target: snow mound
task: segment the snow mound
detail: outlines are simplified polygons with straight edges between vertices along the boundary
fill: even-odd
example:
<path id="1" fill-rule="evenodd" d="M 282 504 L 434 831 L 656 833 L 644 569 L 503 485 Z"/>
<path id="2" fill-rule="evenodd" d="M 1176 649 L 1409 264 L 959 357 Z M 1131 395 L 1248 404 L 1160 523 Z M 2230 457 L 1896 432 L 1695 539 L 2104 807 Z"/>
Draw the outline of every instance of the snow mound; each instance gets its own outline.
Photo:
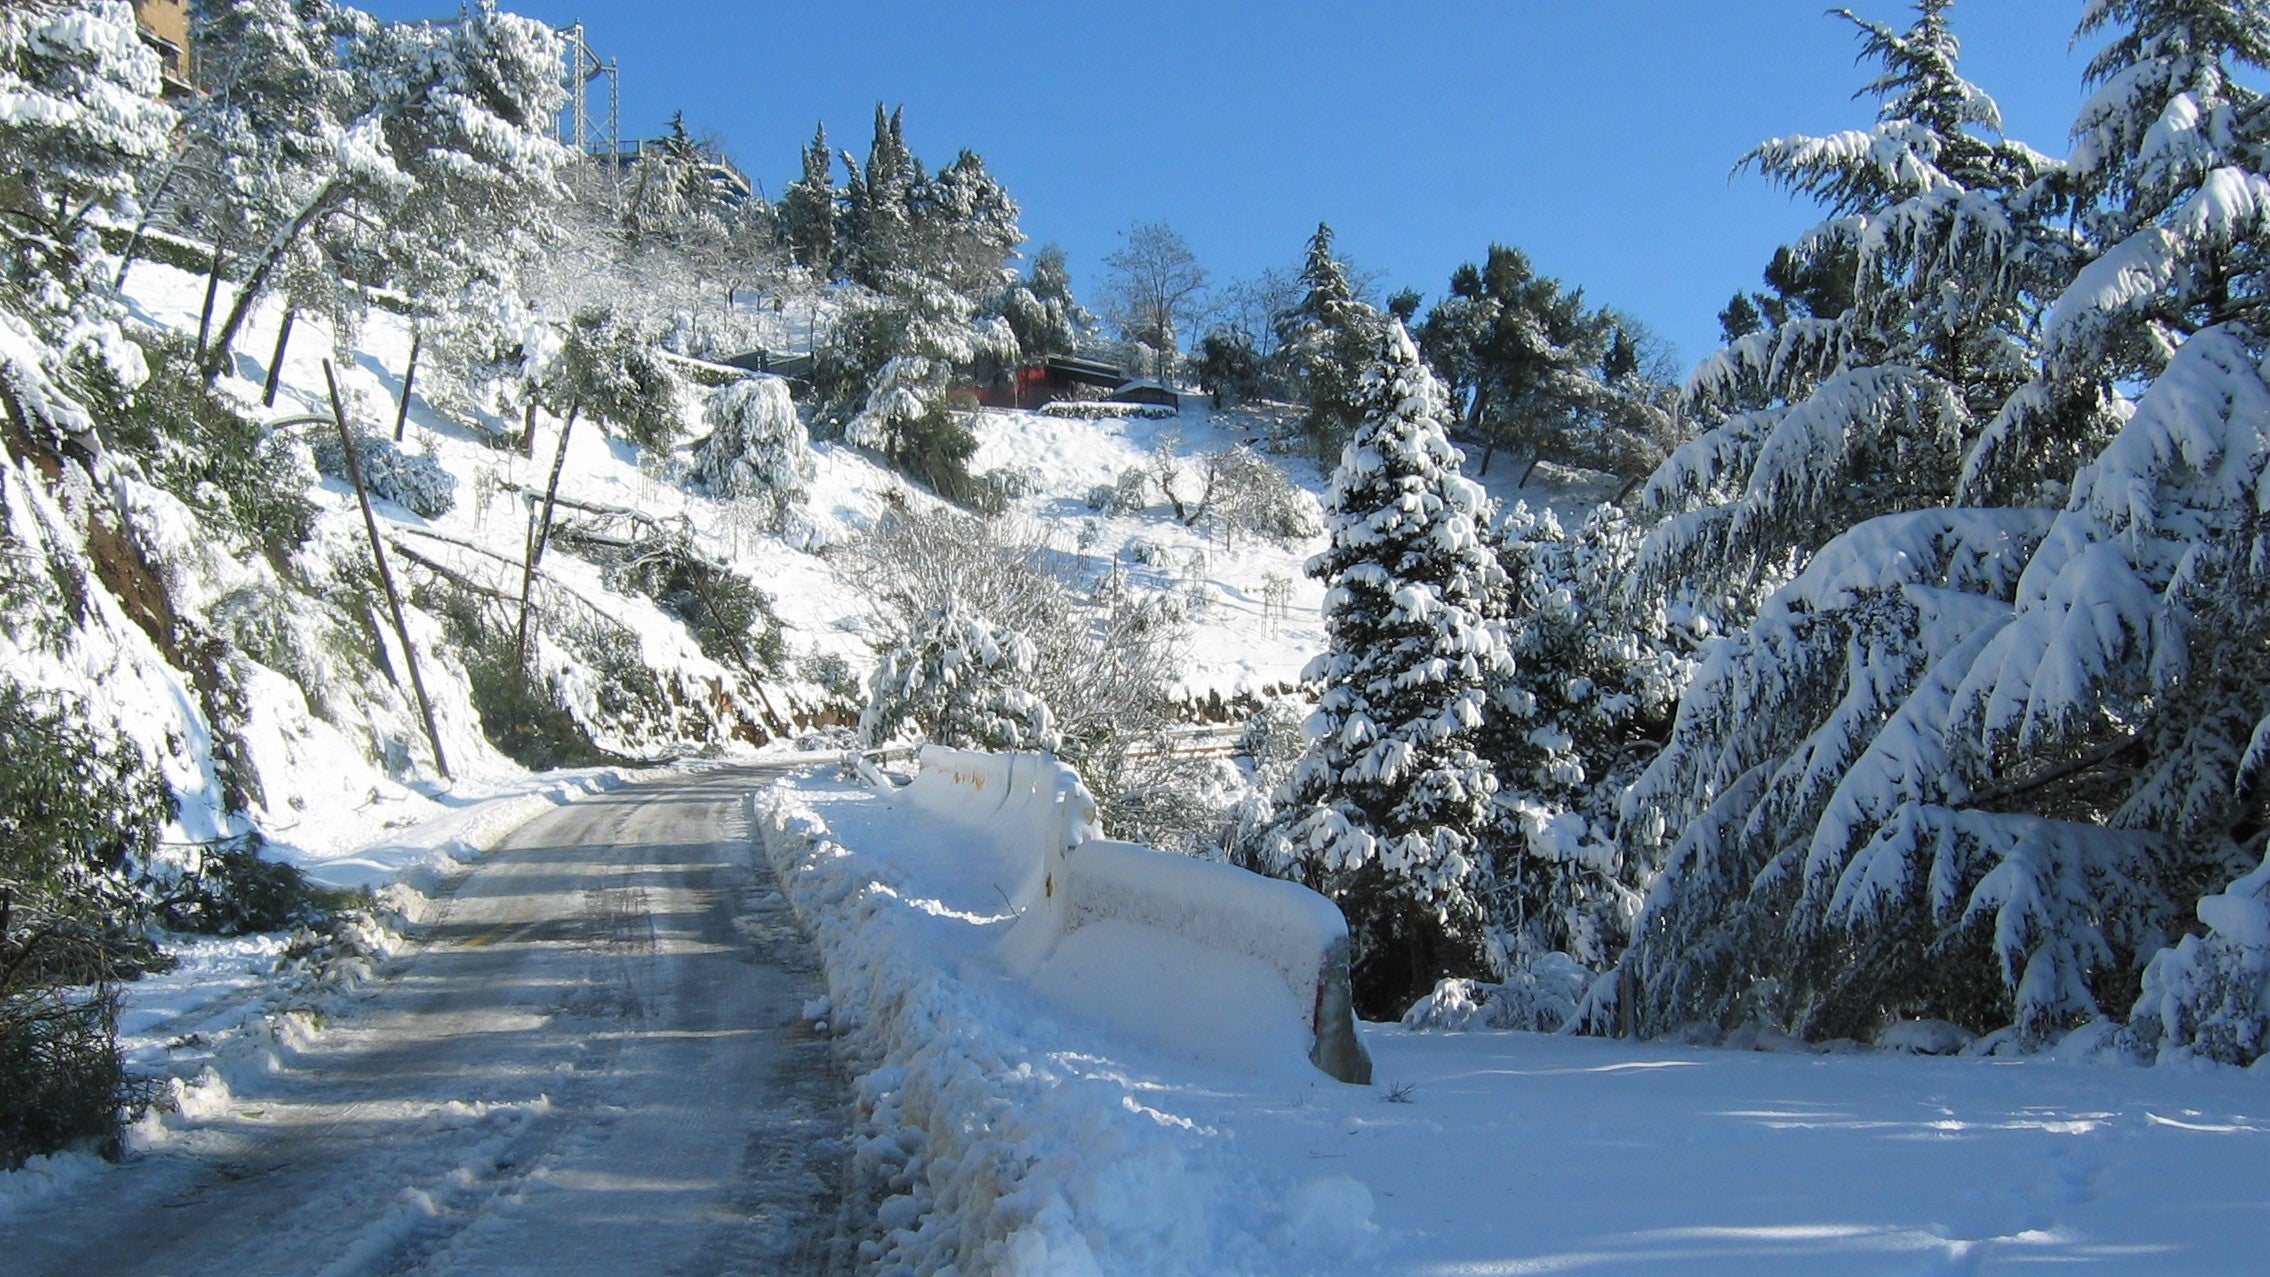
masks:
<path id="1" fill-rule="evenodd" d="M 963 845 L 952 830 L 899 814 L 888 826 L 905 845 L 850 848 L 837 841 L 810 801 L 822 788 L 808 781 L 798 790 L 780 784 L 754 798 L 760 835 L 796 910 L 821 947 L 830 987 L 826 1014 L 852 1069 L 859 1116 L 854 1173 L 877 1193 L 875 1241 L 863 1247 L 862 1264 L 880 1272 L 1219 1274 L 1334 1271 L 1336 1265 L 1364 1266 L 1370 1213 L 1351 1210 L 1359 1185 L 1339 1182 L 1275 1183 L 1227 1156 L 1216 1132 L 1158 1107 L 1160 1080 L 1146 1075 L 1113 1038 L 1060 1019 L 1046 1000 L 984 959 L 1018 918 L 1014 911 L 978 912 L 953 892 L 928 899 L 958 865 L 982 885 L 992 876 L 983 845 Z M 944 870 L 917 880 L 895 858 L 929 858 Z M 874 795 L 839 791 L 828 798 L 855 814 Z"/>

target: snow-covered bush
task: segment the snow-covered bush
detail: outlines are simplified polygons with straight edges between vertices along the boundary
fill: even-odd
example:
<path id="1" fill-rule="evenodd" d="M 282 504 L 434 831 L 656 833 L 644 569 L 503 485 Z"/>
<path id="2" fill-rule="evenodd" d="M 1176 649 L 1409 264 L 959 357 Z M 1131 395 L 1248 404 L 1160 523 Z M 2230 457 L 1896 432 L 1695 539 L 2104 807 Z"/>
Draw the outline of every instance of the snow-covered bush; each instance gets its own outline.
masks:
<path id="1" fill-rule="evenodd" d="M 238 538 L 244 546 L 287 553 L 306 540 L 314 514 L 305 492 L 313 481 L 299 444 L 287 433 L 267 433 L 197 377 L 189 341 L 171 336 L 151 339 L 146 349 L 151 376 L 131 392 L 113 385 L 90 397 L 102 439 L 114 450 L 136 459 L 151 480 L 190 506 L 211 526 Z"/>
<path id="2" fill-rule="evenodd" d="M 1131 466 L 1124 468 L 1111 484 L 1093 486 L 1086 495 L 1086 503 L 1089 509 L 1112 515 L 1139 513 L 1149 505 L 1151 476 L 1143 466 Z"/>
<path id="3" fill-rule="evenodd" d="M 704 415 L 711 432 L 694 452 L 693 474 L 713 496 L 756 500 L 765 504 L 774 523 L 788 506 L 800 500 L 815 471 L 806 431 L 783 379 L 767 377 L 736 380 L 713 391 L 705 401 Z"/>
<path id="4" fill-rule="evenodd" d="M 515 646 L 512 617 L 495 614 L 492 603 L 451 583 L 437 580 L 419 587 L 418 605 L 440 618 L 446 637 L 465 669 L 472 703 L 485 735 L 506 756 L 531 770 L 595 765 L 610 761 L 567 705 L 555 693 L 555 684 L 532 679 Z"/>
<path id="5" fill-rule="evenodd" d="M 0 676 L 0 739 L 7 741 L 7 765 L 0 768 L 0 947 L 0 1169 L 14 1169 L 26 1158 L 87 1140 L 115 1147 L 121 1106 L 130 1098 L 115 1037 L 116 999 L 109 980 L 143 967 L 155 954 L 141 924 L 152 917 L 144 875 L 174 806 L 173 796 L 153 766 L 129 739 L 98 732 L 75 706 L 36 695 Z M 94 985 L 85 993 L 66 993 L 64 985 Z"/>
<path id="6" fill-rule="evenodd" d="M 373 497 L 389 501 L 421 517 L 435 518 L 455 507 L 456 477 L 429 454 L 406 452 L 386 437 L 356 433 L 355 452 L 361 464 L 363 482 Z M 317 431 L 310 442 L 316 469 L 328 478 L 348 479 L 346 451 L 336 432 Z"/>
<path id="7" fill-rule="evenodd" d="M 149 871 L 162 827 L 174 817 L 174 796 L 134 742 L 89 722 L 77 706 L 25 689 L 11 677 L 0 677 L 0 738 L 8 741 L 8 765 L 0 770 L 0 888 L 10 893 L 12 935 L 0 935 L 2 945 L 51 925 L 101 941 L 108 954 L 102 970 L 49 972 L 92 979 L 149 951 L 138 925 L 149 909 L 137 882 Z"/>
<path id="8" fill-rule="evenodd" d="M 1316 535 L 1324 529 L 1316 501 L 1306 490 L 1293 483 L 1280 466 L 1247 447 L 1239 446 L 1208 455 L 1206 462 L 1212 471 L 1211 498 L 1202 517 L 1224 533 L 1225 541 L 1234 540 L 1234 533 L 1245 532 L 1284 546 Z"/>
<path id="9" fill-rule="evenodd" d="M 1173 756 L 1167 691 L 1178 673 L 1188 615 L 1176 595 L 1133 588 L 1115 573 L 1085 593 L 1064 576 L 1073 559 L 1032 541 L 1012 520 L 981 521 L 952 511 L 890 516 L 861 544 L 862 571 L 884 613 L 880 630 L 891 636 L 884 652 L 909 654 L 950 615 L 1029 641 L 1034 659 L 1021 668 L 992 667 L 990 676 L 1036 698 L 1047 711 L 1057 753 L 1078 768 L 1097 797 L 1106 827 L 1119 835 L 1143 829 L 1178 845 L 1219 823 L 1221 777 Z M 890 688 L 909 687 L 922 667 L 908 655 L 894 669 Z M 1020 703 L 1013 716 L 1025 717 L 1030 709 Z"/>
<path id="10" fill-rule="evenodd" d="M 106 981 L 83 991 L 29 978 L 20 968 L 0 970 L 0 1172 L 16 1170 L 27 1158 L 91 1144 L 109 1156 L 117 1156 L 122 1114 L 135 1104 L 139 1090 L 126 1075 L 115 1033 L 119 1002 L 117 989 Z M 0 941 L 0 960 L 51 957 L 75 967 L 88 967 L 100 958 L 82 953 L 70 937 L 36 936 L 33 949 Z"/>
<path id="11" fill-rule="evenodd" d="M 782 624 L 774 610 L 772 596 L 739 572 L 717 564 L 694 551 L 688 542 L 675 538 L 655 538 L 637 544 L 618 555 L 605 555 L 611 587 L 652 598 L 665 613 L 683 623 L 705 655 L 754 675 L 778 672 L 786 658 Z"/>
<path id="12" fill-rule="evenodd" d="M 919 617 L 908 637 L 887 651 L 869 680 L 868 703 L 861 716 L 861 740 L 869 749 L 887 743 L 909 726 L 928 741 L 954 747 L 1000 750 L 1055 750 L 1060 743 L 1047 703 L 1024 687 L 1038 659 L 1032 640 L 1017 631 L 997 626 L 961 606 L 950 604 Z"/>
<path id="13" fill-rule="evenodd" d="M 1316 535 L 1322 527 L 1315 499 L 1292 482 L 1278 465 L 1243 445 L 1184 456 L 1175 437 L 1169 434 L 1152 449 L 1148 463 L 1150 481 L 1185 525 L 1220 530 L 1227 545 L 1242 531 L 1283 545 Z"/>
<path id="14" fill-rule="evenodd" d="M 1240 729 L 1236 749 L 1250 762 L 1255 786 L 1267 793 L 1288 780 L 1308 745 L 1304 727 L 1310 711 L 1306 703 L 1291 697 L 1271 697 L 1250 715 Z"/>
<path id="15" fill-rule="evenodd" d="M 2127 1033 L 2132 1048 L 2163 1060 L 2197 1057 L 2245 1067 L 2270 1056 L 2270 859 L 2220 894 L 2202 899 L 2196 909 L 2207 933 L 2185 937 L 2173 948 L 2159 953 L 2147 968 Z"/>
<path id="16" fill-rule="evenodd" d="M 987 493 L 1004 502 L 1020 500 L 1030 496 L 1039 490 L 1040 474 L 1036 468 L 1030 466 L 1006 465 L 987 472 L 977 477 Z"/>
<path id="17" fill-rule="evenodd" d="M 1573 1017 L 1595 973 L 1566 954 L 1547 952 L 1517 965 L 1505 981 L 1493 984 L 1458 978 L 1445 979 L 1406 1012 L 1401 1021 L 1406 1028 L 1439 1030 L 1498 1029 L 1557 1032 Z"/>
<path id="18" fill-rule="evenodd" d="M 864 685 L 848 661 L 840 654 L 822 649 L 816 649 L 805 654 L 796 662 L 796 674 L 800 680 L 820 689 L 831 706 L 858 709 L 864 702 Z"/>
<path id="19" fill-rule="evenodd" d="M 1089 400 L 1059 399 L 1043 405 L 1039 410 L 1042 415 L 1072 420 L 1106 420 L 1125 419 L 1164 420 L 1179 417 L 1179 410 L 1166 405 Z"/>

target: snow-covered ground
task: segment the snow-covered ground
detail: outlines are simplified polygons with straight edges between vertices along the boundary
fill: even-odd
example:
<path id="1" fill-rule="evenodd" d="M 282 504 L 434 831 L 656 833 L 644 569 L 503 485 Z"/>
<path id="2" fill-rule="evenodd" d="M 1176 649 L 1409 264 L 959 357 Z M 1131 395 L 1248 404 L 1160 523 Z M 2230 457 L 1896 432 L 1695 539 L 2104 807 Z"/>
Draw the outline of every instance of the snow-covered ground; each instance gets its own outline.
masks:
<path id="1" fill-rule="evenodd" d="M 999 887 L 1018 872 L 985 836 L 922 818 L 902 801 L 844 782 L 806 780 L 775 796 L 774 860 L 827 955 L 834 1003 L 807 1009 L 847 1037 L 871 1125 L 866 1157 L 899 1195 L 883 1205 L 884 1256 L 911 1271 L 1121 1273 L 1980 1272 L 2051 1264 L 2107 1272 L 2261 1272 L 2259 1223 L 2270 1197 L 2270 1099 L 2261 1070 L 2147 1068 L 2060 1060 L 1727 1050 L 1507 1032 L 1435 1033 L 1366 1025 L 1374 1085 L 1333 1083 L 1290 1052 L 1261 1048 L 1236 1059 L 1079 1013 L 1079 1000 L 1013 980 L 994 951 L 1017 906 Z M 1157 974 L 1146 994 L 1206 1019 L 1205 997 Z"/>

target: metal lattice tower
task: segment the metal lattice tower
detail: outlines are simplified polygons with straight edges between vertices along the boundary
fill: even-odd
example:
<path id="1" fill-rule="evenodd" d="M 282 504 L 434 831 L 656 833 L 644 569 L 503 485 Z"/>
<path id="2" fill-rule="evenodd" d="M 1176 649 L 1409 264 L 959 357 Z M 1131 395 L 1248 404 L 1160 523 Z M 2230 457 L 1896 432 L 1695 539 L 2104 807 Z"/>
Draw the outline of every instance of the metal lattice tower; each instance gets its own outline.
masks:
<path id="1" fill-rule="evenodd" d="M 580 19 L 560 31 L 565 41 L 564 76 L 569 100 L 558 121 L 557 140 L 574 148 L 580 160 L 575 176 L 579 194 L 589 194 L 595 166 L 604 164 L 610 199 L 619 199 L 621 170 L 619 118 L 620 96 L 619 66 L 614 59 L 601 59 L 589 42 Z M 604 118 L 596 135 L 590 98 L 592 81 L 605 77 L 608 86 Z"/>

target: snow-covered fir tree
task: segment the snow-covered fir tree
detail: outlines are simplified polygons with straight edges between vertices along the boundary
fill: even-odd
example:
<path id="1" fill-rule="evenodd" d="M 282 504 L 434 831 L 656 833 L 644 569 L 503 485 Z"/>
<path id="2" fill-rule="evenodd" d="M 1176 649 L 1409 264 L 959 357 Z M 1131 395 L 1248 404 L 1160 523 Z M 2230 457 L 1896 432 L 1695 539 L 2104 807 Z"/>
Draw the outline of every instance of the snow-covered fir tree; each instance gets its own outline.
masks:
<path id="1" fill-rule="evenodd" d="M 1651 758 L 1686 683 L 1685 636 L 1674 632 L 1660 604 L 1634 602 L 1623 590 L 1637 560 L 1639 532 L 1619 507 L 1602 504 L 1573 532 L 1564 530 L 1551 511 L 1517 505 L 1493 534 L 1509 580 L 1501 611 L 1512 664 L 1494 685 L 1479 748 L 1499 782 L 1492 847 L 1495 878 L 1490 914 L 1516 964 L 1558 951 L 1597 971 L 1622 956 L 1642 892 L 1656 865 L 1642 857 L 1627 857 L 1615 841 L 1616 799 Z"/>
<path id="2" fill-rule="evenodd" d="M 1736 622 L 1838 532 L 1874 515 L 1947 504 L 1956 498 L 1968 457 L 1982 440 L 2020 429 L 1998 417 L 2027 379 L 2039 306 L 2074 265 L 2071 237 L 2052 222 L 2058 210 L 2045 181 L 2057 166 L 1999 135 L 2000 113 L 1990 98 L 1956 72 L 1957 42 L 1946 21 L 1951 0 L 1920 0 L 1916 22 L 1903 32 L 1837 11 L 1861 30 L 1865 51 L 1885 68 L 1867 89 L 1883 99 L 1875 127 L 1819 137 L 1797 136 L 1768 141 L 1745 158 L 1771 180 L 1828 204 L 1831 216 L 1795 242 L 1786 271 L 1851 270 L 1848 307 L 1834 316 L 1798 317 L 1744 335 L 1697 367 L 1685 391 L 1686 407 L 1706 428 L 1656 471 L 1644 493 L 1660 520 L 1650 534 L 1645 567 L 1658 582 L 1725 595 L 1720 607 Z"/>
<path id="3" fill-rule="evenodd" d="M 903 107 L 888 111 L 878 102 L 867 162 L 863 167 L 847 152 L 840 155 L 848 174 L 844 209 L 839 230 L 846 273 L 853 281 L 879 291 L 888 291 L 890 276 L 907 268 L 914 254 L 916 197 L 925 171 L 904 140 Z"/>
<path id="4" fill-rule="evenodd" d="M 982 301 L 996 297 L 1018 281 L 1008 262 L 1025 237 L 1017 224 L 1021 209 L 976 153 L 963 149 L 952 163 L 916 185 L 912 197 L 912 254 L 904 267 L 962 296 Z"/>
<path id="5" fill-rule="evenodd" d="M 696 240 L 715 238 L 723 231 L 723 200 L 705 172 L 713 157 L 687 131 L 682 112 L 674 112 L 657 144 L 643 148 L 627 194 L 623 197 L 622 226 L 626 243 L 633 249 L 656 245 L 683 245 Z"/>
<path id="6" fill-rule="evenodd" d="M 1387 324 L 1382 314 L 1359 298 L 1344 263 L 1335 256 L 1331 226 L 1320 223 L 1310 240 L 1300 280 L 1306 292 L 1299 306 L 1276 319 L 1281 359 L 1290 370 L 1292 382 L 1305 407 L 1301 427 L 1318 460 L 1328 458 L 1356 430 L 1370 404 L 1366 397 L 1366 377 Z"/>
<path id="7" fill-rule="evenodd" d="M 1962 473 L 1963 494 L 2066 495 L 2058 507 L 1957 508 L 1878 517 L 1835 538 L 1738 635 L 1712 648 L 1682 706 L 1671 743 L 1626 801 L 1627 844 L 1673 838 L 1629 964 L 1639 980 L 1643 1024 L 1752 1019 L 1819 1036 L 1863 1035 L 1902 1015 L 1934 1015 L 2035 1045 L 2093 1017 L 2136 1009 L 2126 1039 L 2140 1050 L 2248 1061 L 2264 1043 L 2261 999 L 2248 983 L 2266 964 L 2259 875 L 2233 880 L 2263 859 L 2266 810 L 2255 779 L 2270 716 L 2261 681 L 2262 571 L 2270 553 L 2256 496 L 2270 462 L 2270 387 L 2253 321 L 2262 297 L 2247 261 L 2264 235 L 2258 101 L 2232 74 L 2270 54 L 2270 18 L 2226 5 L 2099 3 L 2083 26 L 2115 35 L 2090 72 L 2099 89 L 2083 112 L 2072 169 L 2090 260 L 2053 304 L 2040 361 L 1996 421 L 2060 421 L 2085 446 L 2089 419 L 2125 423 L 2075 471 L 2023 448 L 2024 430 L 1989 427 Z M 2116 397 L 2119 383 L 2144 385 L 2131 404 Z"/>
<path id="8" fill-rule="evenodd" d="M 1492 512 L 1484 494 L 1459 473 L 1460 455 L 1447 441 L 1448 402 L 1399 324 L 1382 341 L 1356 395 L 1362 414 L 1333 475 L 1327 513 L 1331 545 L 1309 561 L 1308 572 L 1326 584 L 1325 622 L 1330 647 L 1303 672 L 1322 687 L 1308 753 L 1275 799 L 1275 824 L 1260 842 L 1253 868 L 1305 882 L 1335 898 L 1347 914 L 1355 946 L 1353 976 L 1359 1010 L 1368 1015 L 1396 1014 L 1444 975 L 1481 976 L 1497 971 L 1483 910 L 1490 879 L 1479 840 L 1497 784 L 1475 749 L 1492 682 L 1504 676 L 1508 659 L 1501 635 L 1485 615 L 1489 595 L 1503 589 L 1502 571 L 1484 539 Z"/>
<path id="9" fill-rule="evenodd" d="M 813 141 L 803 149 L 801 175 L 783 190 L 780 206 L 780 232 L 795 264 L 824 276 L 833 268 L 837 246 L 838 192 L 833 182 L 834 153 L 828 146 L 824 123 L 817 127 Z"/>

